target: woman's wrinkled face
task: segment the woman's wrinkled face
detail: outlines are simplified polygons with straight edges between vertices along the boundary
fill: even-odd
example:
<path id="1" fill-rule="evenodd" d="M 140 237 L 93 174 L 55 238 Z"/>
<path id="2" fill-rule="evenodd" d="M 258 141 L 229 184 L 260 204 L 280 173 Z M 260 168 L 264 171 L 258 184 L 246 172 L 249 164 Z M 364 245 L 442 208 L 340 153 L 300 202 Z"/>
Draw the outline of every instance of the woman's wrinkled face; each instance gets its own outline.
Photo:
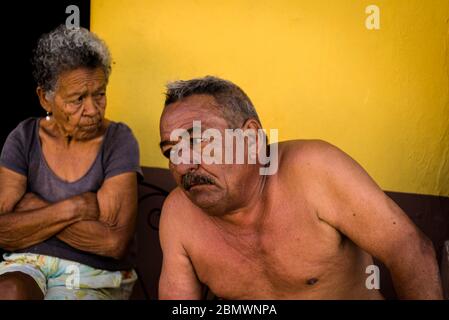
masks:
<path id="1" fill-rule="evenodd" d="M 106 104 L 106 91 L 107 81 L 104 71 L 100 68 L 92 69 L 80 68 L 74 70 L 68 71 L 61 74 L 58 79 L 54 96 L 50 104 L 52 115 L 52 121 L 55 121 L 65 134 L 77 140 L 87 140 L 96 137 L 101 129 L 104 117 Z"/>

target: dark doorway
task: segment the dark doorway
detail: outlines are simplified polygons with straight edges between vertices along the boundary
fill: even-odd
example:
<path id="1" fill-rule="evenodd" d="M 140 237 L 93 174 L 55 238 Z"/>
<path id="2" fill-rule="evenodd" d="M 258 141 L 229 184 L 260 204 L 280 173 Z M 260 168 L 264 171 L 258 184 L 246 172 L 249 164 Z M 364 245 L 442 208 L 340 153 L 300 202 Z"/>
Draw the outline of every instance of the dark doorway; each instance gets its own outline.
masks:
<path id="1" fill-rule="evenodd" d="M 21 121 L 29 117 L 44 115 L 44 111 L 40 106 L 35 92 L 36 86 L 32 77 L 31 60 L 32 52 L 40 35 L 49 32 L 60 24 L 64 24 L 70 13 L 66 13 L 67 6 L 72 5 L 78 6 L 80 13 L 80 25 L 86 28 L 90 28 L 90 0 L 40 0 L 38 1 L 6 1 L 1 4 L 2 19 L 0 19 L 2 34 L 1 40 L 2 54 L 2 93 L 0 123 L 0 148 L 2 147 L 7 136 Z"/>

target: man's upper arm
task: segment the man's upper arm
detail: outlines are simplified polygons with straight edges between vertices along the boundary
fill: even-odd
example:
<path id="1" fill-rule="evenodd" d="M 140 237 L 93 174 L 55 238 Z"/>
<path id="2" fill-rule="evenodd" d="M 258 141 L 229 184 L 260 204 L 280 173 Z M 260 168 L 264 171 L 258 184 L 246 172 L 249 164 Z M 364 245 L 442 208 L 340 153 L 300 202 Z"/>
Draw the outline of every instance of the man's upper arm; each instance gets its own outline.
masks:
<path id="1" fill-rule="evenodd" d="M 403 248 L 410 247 L 411 243 L 416 243 L 417 239 L 423 240 L 425 237 L 402 210 L 381 190 L 360 165 L 340 150 L 322 141 L 317 147 L 316 165 L 313 170 L 321 184 L 322 196 L 318 196 L 318 217 L 328 223 L 347 236 L 360 247 L 387 264 L 392 258 L 397 257 Z"/>
<path id="2" fill-rule="evenodd" d="M 187 253 L 182 243 L 182 236 L 185 232 L 185 228 L 176 216 L 176 211 L 181 209 L 177 205 L 174 194 L 180 190 L 176 190 L 166 200 L 162 209 L 160 225 L 160 240 L 163 253 L 163 262 L 159 285 L 159 299 L 201 299 L 201 284 L 196 275 L 195 271 Z"/>
<path id="3" fill-rule="evenodd" d="M 6 168 L 7 167 L 0 166 L 0 214 L 9 212 L 13 211 L 15 206 L 26 192 L 27 178 L 23 175 L 11 170 Z"/>

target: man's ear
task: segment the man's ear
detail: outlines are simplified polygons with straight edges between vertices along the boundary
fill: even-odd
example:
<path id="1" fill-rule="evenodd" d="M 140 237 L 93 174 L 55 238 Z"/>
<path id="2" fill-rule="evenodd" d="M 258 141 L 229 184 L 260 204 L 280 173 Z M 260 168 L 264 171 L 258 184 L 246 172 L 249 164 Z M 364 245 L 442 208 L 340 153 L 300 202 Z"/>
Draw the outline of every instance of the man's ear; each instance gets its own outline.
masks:
<path id="1" fill-rule="evenodd" d="M 52 112 L 51 103 L 49 99 L 47 99 L 47 93 L 42 87 L 38 86 L 36 89 L 36 92 L 40 102 L 41 106 L 48 112 Z"/>
<path id="2" fill-rule="evenodd" d="M 251 130 L 253 131 L 255 135 L 255 140 L 251 142 L 256 144 L 257 155 L 259 153 L 262 146 L 266 146 L 268 144 L 268 140 L 266 134 L 262 131 L 262 127 L 260 123 L 255 119 L 250 119 L 246 120 L 242 127 L 242 131 Z M 263 138 L 263 141 L 258 140 Z"/>
<path id="3" fill-rule="evenodd" d="M 245 121 L 242 127 L 242 130 L 252 129 L 256 131 L 256 133 L 258 129 L 261 129 L 261 125 L 260 124 L 257 120 L 253 119 L 249 119 Z"/>

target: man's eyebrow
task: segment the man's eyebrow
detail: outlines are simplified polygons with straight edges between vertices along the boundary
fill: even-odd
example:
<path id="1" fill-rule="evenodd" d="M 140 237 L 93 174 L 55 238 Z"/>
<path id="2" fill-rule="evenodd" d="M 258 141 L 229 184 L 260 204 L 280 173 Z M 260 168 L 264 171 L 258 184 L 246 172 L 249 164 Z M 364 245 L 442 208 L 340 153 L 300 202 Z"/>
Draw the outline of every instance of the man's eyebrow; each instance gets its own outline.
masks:
<path id="1" fill-rule="evenodd" d="M 178 143 L 177 141 L 165 140 L 164 140 L 160 142 L 159 145 L 161 149 L 165 146 L 170 145 L 174 145 Z M 186 130 L 189 134 L 190 136 L 193 132 L 193 128 L 188 128 L 190 129 L 186 129 Z"/>
<path id="2" fill-rule="evenodd" d="M 173 145 L 177 143 L 176 142 L 168 140 L 163 140 L 165 141 L 161 141 L 159 144 L 159 145 L 161 149 L 165 146 L 169 145 Z"/>

